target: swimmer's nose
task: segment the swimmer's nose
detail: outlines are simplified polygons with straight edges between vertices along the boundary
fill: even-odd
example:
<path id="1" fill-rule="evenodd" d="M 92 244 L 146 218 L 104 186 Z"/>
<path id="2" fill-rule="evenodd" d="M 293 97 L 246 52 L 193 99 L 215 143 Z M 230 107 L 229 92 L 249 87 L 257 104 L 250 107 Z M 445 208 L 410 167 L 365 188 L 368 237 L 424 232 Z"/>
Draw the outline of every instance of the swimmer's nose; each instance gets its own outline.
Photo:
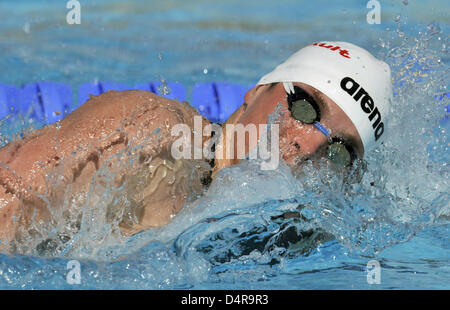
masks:
<path id="1" fill-rule="evenodd" d="M 299 127 L 298 126 L 289 128 L 286 133 L 287 137 L 287 141 L 290 145 L 291 152 L 295 152 L 296 156 L 307 157 L 314 155 L 328 140 L 327 137 L 314 126 L 307 124 Z"/>

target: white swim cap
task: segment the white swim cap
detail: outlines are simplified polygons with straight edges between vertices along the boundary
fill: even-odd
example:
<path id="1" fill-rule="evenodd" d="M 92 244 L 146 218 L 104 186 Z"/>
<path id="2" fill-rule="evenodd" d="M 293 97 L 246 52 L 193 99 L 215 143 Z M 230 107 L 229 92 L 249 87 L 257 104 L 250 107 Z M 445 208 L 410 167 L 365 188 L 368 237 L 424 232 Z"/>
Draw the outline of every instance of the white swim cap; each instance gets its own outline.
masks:
<path id="1" fill-rule="evenodd" d="M 344 111 L 354 124 L 361 138 L 365 152 L 377 145 L 385 135 L 386 129 L 386 122 L 392 97 L 391 72 L 387 64 L 371 55 L 368 51 L 350 43 L 342 42 L 322 42 L 309 45 L 301 49 L 272 71 L 263 77 L 257 84 L 266 84 L 278 82 L 300 82 L 310 85 L 326 95 L 331 99 Z"/>

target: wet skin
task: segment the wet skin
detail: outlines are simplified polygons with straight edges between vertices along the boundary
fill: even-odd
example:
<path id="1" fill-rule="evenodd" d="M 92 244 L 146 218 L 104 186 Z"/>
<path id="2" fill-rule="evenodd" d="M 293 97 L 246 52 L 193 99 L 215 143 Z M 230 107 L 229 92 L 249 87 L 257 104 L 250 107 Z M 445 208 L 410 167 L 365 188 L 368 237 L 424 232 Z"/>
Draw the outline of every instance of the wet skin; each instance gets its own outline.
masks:
<path id="1" fill-rule="evenodd" d="M 111 91 L 91 99 L 60 122 L 60 126 L 50 125 L 23 139 L 13 142 L 0 150 L 0 239 L 13 240 L 18 226 L 28 226 L 31 222 L 44 223 L 50 216 L 46 202 L 42 200 L 42 196 L 48 197 L 52 205 L 61 206 L 68 195 L 76 199 L 85 199 L 94 175 L 102 165 L 108 165 L 108 169 L 117 170 L 116 182 L 120 185 L 123 181 L 134 177 L 139 182 L 143 168 L 149 169 L 153 158 L 165 163 L 163 174 L 171 173 L 174 181 L 166 181 L 161 185 L 147 184 L 137 188 L 144 193 L 152 193 L 140 200 L 143 207 L 138 223 L 125 224 L 121 226 L 121 233 L 129 235 L 151 227 L 166 225 L 183 207 L 189 190 L 193 188 L 192 181 L 182 177 L 175 167 L 176 163 L 170 157 L 170 148 L 176 137 L 171 137 L 170 132 L 174 124 L 187 124 L 192 130 L 194 116 L 200 114 L 187 104 L 157 96 L 153 93 L 141 91 Z M 327 142 L 326 137 L 313 126 L 303 124 L 293 119 L 287 109 L 286 92 L 280 82 L 273 87 L 260 85 L 248 91 L 244 98 L 245 103 L 224 123 L 264 124 L 280 102 L 287 111 L 280 121 L 280 151 L 285 161 L 292 163 L 299 157 L 307 157 L 323 149 Z M 350 120 L 334 102 L 310 86 L 300 83 L 295 83 L 313 96 L 320 105 L 322 112 L 321 123 L 332 130 L 332 136 L 337 135 L 353 141 L 355 150 L 362 158 L 363 148 L 358 133 Z M 120 163 L 127 160 L 123 157 L 112 158 L 125 149 L 132 150 L 134 146 L 143 146 L 137 150 L 140 163 L 126 169 L 119 169 Z M 216 160 L 215 173 L 224 167 L 235 164 L 240 160 Z M 53 177 L 53 185 L 49 187 L 49 175 Z M 203 118 L 203 126 L 210 123 Z M 246 140 L 248 150 L 253 147 Z"/>

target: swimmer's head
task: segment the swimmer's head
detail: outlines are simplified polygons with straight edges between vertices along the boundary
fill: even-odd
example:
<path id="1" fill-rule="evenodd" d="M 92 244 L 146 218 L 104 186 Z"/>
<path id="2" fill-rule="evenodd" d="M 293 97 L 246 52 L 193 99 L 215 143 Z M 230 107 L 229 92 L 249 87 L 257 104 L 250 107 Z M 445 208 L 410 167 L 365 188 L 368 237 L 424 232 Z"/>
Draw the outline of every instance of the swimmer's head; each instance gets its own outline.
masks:
<path id="1" fill-rule="evenodd" d="M 319 42 L 304 47 L 290 57 L 271 72 L 262 77 L 255 87 L 248 92 L 245 97 L 246 105 L 231 117 L 230 121 L 234 123 L 266 123 L 268 115 L 273 112 L 277 105 L 281 104 L 290 113 L 284 113 L 280 128 L 280 151 L 287 162 L 295 157 L 308 157 L 326 148 L 334 137 L 345 143 L 361 159 L 363 154 L 381 143 L 389 130 L 387 121 L 392 98 L 391 75 L 389 66 L 384 62 L 377 59 L 364 49 L 346 42 Z M 293 112 L 293 99 L 300 108 Z M 312 117 L 308 122 L 305 112 Z M 314 102 L 311 107 L 308 103 Z"/>
<path id="2" fill-rule="evenodd" d="M 350 119 L 357 130 L 366 152 L 379 144 L 384 137 L 387 130 L 387 120 L 392 93 L 390 67 L 384 62 L 377 59 L 364 49 L 347 42 L 321 42 L 312 44 L 298 51 L 271 72 L 260 79 L 257 85 L 262 85 L 277 82 L 285 82 L 285 88 L 294 90 L 290 84 L 300 82 L 311 86 L 331 99 Z"/>

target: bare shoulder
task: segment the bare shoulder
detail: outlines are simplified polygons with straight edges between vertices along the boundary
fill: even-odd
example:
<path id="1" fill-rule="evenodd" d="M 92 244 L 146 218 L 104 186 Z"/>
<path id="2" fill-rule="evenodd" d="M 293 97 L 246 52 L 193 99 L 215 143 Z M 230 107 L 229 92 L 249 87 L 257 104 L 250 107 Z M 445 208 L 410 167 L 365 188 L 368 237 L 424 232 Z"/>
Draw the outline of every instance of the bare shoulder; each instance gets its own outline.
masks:
<path id="1" fill-rule="evenodd" d="M 123 121 L 145 117 L 153 117 L 156 113 L 160 119 L 164 119 L 176 121 L 181 121 L 188 117 L 192 117 L 199 114 L 195 109 L 185 102 L 181 102 L 161 97 L 149 91 L 133 90 L 127 90 L 125 91 L 109 91 L 98 96 L 93 96 L 84 104 L 68 116 L 66 122 L 70 123 L 73 119 L 77 119 L 82 114 L 86 114 L 82 119 L 88 119 L 95 116 L 96 120 L 100 119 L 119 120 Z"/>
<path id="2" fill-rule="evenodd" d="M 192 127 L 194 116 L 199 115 L 197 111 L 187 103 L 168 99 L 147 91 L 133 90 L 125 91 L 109 91 L 98 96 L 94 96 L 63 120 L 59 132 L 59 137 L 65 137 L 63 144 L 67 144 L 68 146 L 82 144 L 91 141 L 104 140 L 105 136 L 114 134 L 118 131 L 127 136 L 128 141 L 133 141 L 138 144 L 142 143 L 141 137 L 147 137 L 152 134 L 155 130 L 162 136 L 170 137 L 170 130 L 176 124 L 182 123 Z"/>

